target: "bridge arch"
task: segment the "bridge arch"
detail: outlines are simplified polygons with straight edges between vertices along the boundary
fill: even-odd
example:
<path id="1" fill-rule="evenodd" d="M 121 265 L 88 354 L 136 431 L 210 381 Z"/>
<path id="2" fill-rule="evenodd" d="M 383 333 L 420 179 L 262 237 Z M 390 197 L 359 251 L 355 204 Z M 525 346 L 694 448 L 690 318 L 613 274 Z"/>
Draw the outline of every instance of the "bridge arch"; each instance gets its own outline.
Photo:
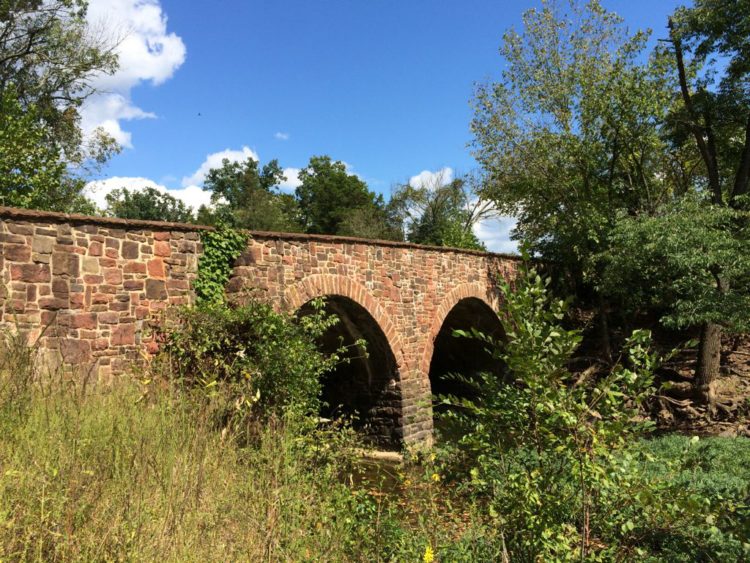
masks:
<path id="1" fill-rule="evenodd" d="M 360 427 L 369 440 L 382 447 L 400 447 L 403 430 L 401 386 L 401 371 L 404 365 L 400 339 L 394 325 L 386 313 L 364 287 L 343 276 L 321 275 L 309 277 L 285 290 L 283 307 L 302 315 L 311 312 L 310 301 L 320 297 L 326 297 L 326 310 L 339 318 L 339 322 L 322 336 L 320 343 L 324 350 L 334 352 L 342 343 L 348 347 L 345 357 L 347 361 L 341 363 L 322 380 L 324 405 L 321 415 L 327 418 L 342 415 L 354 416 L 354 427 Z M 355 343 L 361 339 L 367 342 L 366 350 L 359 348 Z"/>
<path id="2" fill-rule="evenodd" d="M 453 337 L 453 333 L 455 329 L 467 330 L 475 328 L 502 341 L 504 335 L 496 307 L 497 298 L 484 287 L 474 284 L 467 284 L 456 288 L 443 299 L 433 323 L 422 363 L 422 372 L 429 383 L 430 393 L 434 395 L 451 395 L 463 398 L 474 398 L 476 391 L 471 384 L 451 378 L 450 374 L 459 373 L 470 379 L 476 374 L 490 372 L 502 377 L 504 366 L 493 359 L 491 354 L 487 352 L 485 344 L 479 340 Z M 437 417 L 434 422 L 436 433 L 449 435 L 459 429 L 452 428 L 449 420 Z M 445 405 L 436 404 L 433 415 L 450 408 Z"/>
<path id="3" fill-rule="evenodd" d="M 482 284 L 478 283 L 466 283 L 453 288 L 442 300 L 435 313 L 420 362 L 420 372 L 426 376 L 429 372 L 434 352 L 435 342 L 448 316 L 461 301 L 471 299 L 478 301 L 485 305 L 487 309 L 493 313 L 497 310 L 500 304 L 499 296 Z"/>

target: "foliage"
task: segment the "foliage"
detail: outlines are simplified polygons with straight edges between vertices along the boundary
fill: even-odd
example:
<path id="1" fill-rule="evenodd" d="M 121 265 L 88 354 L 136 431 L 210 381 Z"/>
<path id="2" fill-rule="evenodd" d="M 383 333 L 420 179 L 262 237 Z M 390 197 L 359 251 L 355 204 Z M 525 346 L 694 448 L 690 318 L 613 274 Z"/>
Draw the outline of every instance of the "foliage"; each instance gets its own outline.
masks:
<path id="1" fill-rule="evenodd" d="M 234 263 L 246 246 L 248 235 L 220 223 L 214 230 L 202 232 L 201 237 L 203 251 L 199 260 L 197 276 L 193 284 L 193 288 L 196 294 L 196 298 L 199 303 L 219 304 L 225 302 L 225 287 L 231 274 Z"/>
<path id="2" fill-rule="evenodd" d="M 303 228 L 306 233 L 354 235 L 385 239 L 397 237 L 389 223 L 382 196 L 376 195 L 368 189 L 367 184 L 356 175 L 348 173 L 345 164 L 339 161 L 333 161 L 327 156 L 313 156 L 306 167 L 299 172 L 299 179 L 301 183 L 296 189 Z M 363 232 L 358 232 L 361 227 Z"/>
<path id="3" fill-rule="evenodd" d="M 400 186 L 393 194 L 388 206 L 395 210 L 400 220 L 407 228 L 407 239 L 412 242 L 422 244 L 484 250 L 484 246 L 472 231 L 479 222 L 492 216 L 495 208 L 478 193 L 476 179 L 469 176 L 448 181 L 439 175 L 433 184 L 414 186 L 407 184 Z"/>
<path id="4" fill-rule="evenodd" d="M 192 209 L 183 202 L 166 193 L 149 186 L 140 190 L 130 190 L 126 188 L 116 189 L 106 195 L 107 207 L 107 213 L 117 218 L 190 223 L 194 220 Z"/>
<path id="5" fill-rule="evenodd" d="M 259 168 L 259 162 L 250 157 L 245 162 L 232 162 L 227 159 L 223 159 L 221 167 L 212 169 L 208 172 L 202 189 L 211 191 L 212 210 L 205 208 L 199 209 L 199 222 L 206 224 L 226 223 L 235 227 L 255 230 L 276 231 L 299 231 L 297 204 L 291 196 L 277 192 L 274 187 L 286 179 L 276 159 Z"/>
<path id="6" fill-rule="evenodd" d="M 250 300 L 247 304 L 230 308 L 222 304 L 210 304 L 181 310 L 166 333 L 165 353 L 172 374 L 189 387 L 195 387 L 232 397 L 230 403 L 241 418 L 255 414 L 267 416 L 293 407 L 306 414 L 317 413 L 320 390 L 320 377 L 341 359 L 337 353 L 327 356 L 317 350 L 316 339 L 338 320 L 323 313 L 322 303 L 317 303 L 313 313 L 296 321 L 291 317 L 273 311 L 271 305 Z"/>
<path id="7" fill-rule="evenodd" d="M 570 271 L 576 284 L 595 282 L 599 274 L 591 258 L 607 247 L 608 235 L 618 211 L 651 210 L 669 199 L 674 188 L 669 173 L 674 158 L 660 134 L 658 124 L 670 109 L 672 94 L 669 81 L 664 76 L 662 59 L 641 62 L 648 35 L 642 32 L 629 36 L 621 18 L 593 2 L 544 2 L 541 9 L 530 9 L 523 15 L 524 32 L 507 31 L 501 49 L 506 65 L 500 81 L 478 86 L 474 99 L 475 114 L 472 124 L 474 153 L 487 176 L 484 195 L 497 203 L 501 212 L 518 218 L 513 237 L 531 245 L 532 250 Z"/>
<path id="8" fill-rule="evenodd" d="M 87 213 L 93 214 L 94 206 L 81 195 L 84 185 L 82 181 L 71 176 L 62 156 L 60 147 L 49 138 L 50 133 L 41 120 L 36 105 L 31 105 L 24 109 L 18 99 L 16 88 L 11 85 L 0 91 L 0 205 L 16 207 Z"/>
<path id="9" fill-rule="evenodd" d="M 667 123 L 672 145 L 682 151 L 687 144 L 698 154 L 698 178 L 708 191 L 711 203 L 737 205 L 736 198 L 750 193 L 750 87 L 750 54 L 747 48 L 747 38 L 750 34 L 749 5 L 746 0 L 696 0 L 691 7 L 678 7 L 670 21 L 670 41 L 661 48 L 661 55 L 672 60 L 672 73 L 679 79 L 681 104 L 674 109 Z"/>
<path id="10" fill-rule="evenodd" d="M 80 105 L 93 92 L 92 81 L 95 76 L 114 73 L 117 68 L 116 42 L 101 29 L 91 29 L 85 18 L 87 2 L 83 0 L 0 0 L 0 19 L 3 31 L 0 35 L 0 95 L 3 99 L 3 117 L 10 110 L 13 115 L 27 116 L 35 131 L 29 133 L 28 141 L 36 143 L 34 154 L 51 170 L 54 158 L 69 166 L 83 166 L 89 163 L 101 164 L 118 149 L 114 140 L 100 129 L 85 138 L 80 127 Z M 59 180 L 66 175 L 62 171 L 53 175 L 48 189 L 54 206 L 41 195 L 33 201 L 21 200 L 25 205 L 58 210 L 76 210 L 81 198 L 76 198 L 71 209 L 65 207 L 67 193 L 78 196 L 83 185 L 73 178 L 68 178 L 65 192 L 59 191 Z M 25 154 L 25 146 L 16 144 L 18 130 L 15 136 L 5 132 L 0 149 L 0 153 L 20 163 Z M 44 192 L 37 166 L 29 181 L 35 181 L 37 190 Z M 13 126 L 4 120 L 3 129 Z M 14 98 L 13 107 L 6 105 Z"/>
<path id="11" fill-rule="evenodd" d="M 624 355 L 607 374 L 594 378 L 574 374 L 565 366 L 580 342 L 580 332 L 562 327 L 567 304 L 548 295 L 546 282 L 532 269 L 522 274 L 515 287 L 502 285 L 504 307 L 500 316 L 508 340 L 503 344 L 477 332 L 458 332 L 459 336 L 483 339 L 493 356 L 507 365 L 512 381 L 486 374 L 470 379 L 456 375 L 464 384 L 477 387 L 472 399 L 450 397 L 443 399 L 455 407 L 446 413 L 464 426 L 458 449 L 468 459 L 470 476 L 469 491 L 484 498 L 503 532 L 511 558 L 525 561 L 586 559 L 604 560 L 633 557 L 643 558 L 648 552 L 641 547 L 641 537 L 659 521 L 660 537 L 650 536 L 654 544 L 672 538 L 687 522 L 695 526 L 709 516 L 715 517 L 721 507 L 704 496 L 675 487 L 672 483 L 647 479 L 640 468 L 643 458 L 630 445 L 653 426 L 641 413 L 653 388 L 653 372 L 660 360 L 649 350 L 650 334 L 636 330 L 626 343 Z M 697 539 L 685 537 L 683 549 Z"/>
<path id="12" fill-rule="evenodd" d="M 611 249 L 604 255 L 606 265 L 602 291 L 614 296 L 627 308 L 650 307 L 666 311 L 665 323 L 679 328 L 699 326 L 707 322 L 717 323 L 735 332 L 750 331 L 750 260 L 746 251 L 750 242 L 750 214 L 722 206 L 707 204 L 697 198 L 686 197 L 653 216 L 621 217 L 612 235 Z"/>

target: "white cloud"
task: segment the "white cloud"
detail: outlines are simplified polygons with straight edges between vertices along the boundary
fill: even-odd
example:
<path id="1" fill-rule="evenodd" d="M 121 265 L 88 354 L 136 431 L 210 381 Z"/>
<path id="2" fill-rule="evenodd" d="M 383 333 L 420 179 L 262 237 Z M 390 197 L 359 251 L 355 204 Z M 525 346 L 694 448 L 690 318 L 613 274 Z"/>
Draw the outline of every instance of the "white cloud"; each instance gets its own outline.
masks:
<path id="1" fill-rule="evenodd" d="M 302 183 L 299 178 L 300 168 L 295 168 L 290 167 L 283 169 L 283 173 L 287 180 L 278 185 L 279 190 L 286 193 L 292 193 Z"/>
<path id="2" fill-rule="evenodd" d="M 205 159 L 198 169 L 191 175 L 182 179 L 182 186 L 187 187 L 193 185 L 201 185 L 204 181 L 206 176 L 211 169 L 221 167 L 223 160 L 226 159 L 232 162 L 242 162 L 250 158 L 259 162 L 258 154 L 246 146 L 239 150 L 227 149 L 207 155 Z"/>
<path id="3" fill-rule="evenodd" d="M 132 147 L 131 133 L 122 130 L 121 121 L 156 117 L 153 113 L 142 110 L 133 104 L 130 95 L 132 89 L 143 82 L 149 81 L 156 86 L 168 80 L 183 63 L 186 55 L 186 49 L 182 39 L 173 32 L 167 32 L 167 19 L 158 0 L 91 0 L 88 7 L 87 18 L 92 34 L 117 44 L 115 49 L 119 59 L 119 68 L 113 76 L 100 75 L 93 80 L 93 85 L 99 92 L 86 100 L 81 110 L 83 131 L 88 133 L 97 127 L 102 127 L 108 132 L 124 147 Z"/>
<path id="4" fill-rule="evenodd" d="M 510 239 L 510 233 L 517 221 L 514 218 L 506 216 L 500 216 L 487 219 L 474 225 L 474 234 L 486 245 L 488 250 L 493 252 L 508 253 L 518 253 L 518 248 L 517 242 Z"/>
<path id="5" fill-rule="evenodd" d="M 409 178 L 409 183 L 412 187 L 419 188 L 423 187 L 430 188 L 436 187 L 452 182 L 454 173 L 453 168 L 445 167 L 434 172 L 428 170 L 424 170 L 418 174 Z"/>
<path id="6" fill-rule="evenodd" d="M 274 138 L 278 140 L 285 141 L 289 140 L 290 136 L 289 133 L 283 132 L 277 132 L 274 134 Z"/>
<path id="7" fill-rule="evenodd" d="M 195 211 L 202 205 L 209 205 L 211 194 L 194 185 L 185 187 L 181 189 L 170 189 L 147 178 L 139 177 L 112 177 L 106 179 L 89 182 L 85 188 L 85 193 L 99 208 L 106 209 L 106 195 L 118 188 L 126 188 L 132 191 L 142 190 L 147 187 L 151 187 L 168 194 L 183 202 Z"/>

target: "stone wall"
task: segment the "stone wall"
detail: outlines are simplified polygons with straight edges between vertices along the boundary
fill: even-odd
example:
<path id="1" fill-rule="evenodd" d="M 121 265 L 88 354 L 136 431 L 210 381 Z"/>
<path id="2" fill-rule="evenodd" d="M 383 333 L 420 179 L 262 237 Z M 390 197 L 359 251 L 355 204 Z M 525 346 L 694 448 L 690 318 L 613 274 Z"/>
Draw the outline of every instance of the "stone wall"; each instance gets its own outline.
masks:
<path id="1" fill-rule="evenodd" d="M 124 372 L 143 349 L 154 350 L 154 343 L 148 339 L 148 324 L 169 305 L 187 304 L 192 298 L 190 284 L 196 273 L 200 247 L 198 227 L 174 224 L 107 219 L 0 208 L 0 324 L 27 334 L 31 343 L 41 337 L 42 348 L 56 351 L 64 363 L 79 366 L 103 379 Z"/>

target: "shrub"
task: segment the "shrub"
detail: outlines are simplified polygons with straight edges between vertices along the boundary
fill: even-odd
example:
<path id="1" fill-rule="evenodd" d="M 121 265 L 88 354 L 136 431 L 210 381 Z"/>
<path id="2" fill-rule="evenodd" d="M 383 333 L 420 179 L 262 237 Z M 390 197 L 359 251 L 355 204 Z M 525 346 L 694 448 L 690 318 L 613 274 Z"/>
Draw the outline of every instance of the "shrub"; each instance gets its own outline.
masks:
<path id="1" fill-rule="evenodd" d="M 317 413 L 319 409 L 320 377 L 342 359 L 339 354 L 325 355 L 317 349 L 316 340 L 328 328 L 337 322 L 337 317 L 324 314 L 322 301 L 315 301 L 312 314 L 297 319 L 274 311 L 270 304 L 252 300 L 243 306 L 229 307 L 222 304 L 206 304 L 179 310 L 164 330 L 165 347 L 161 361 L 167 363 L 169 376 L 190 388 L 197 388 L 218 399 L 218 404 L 229 406 L 231 412 L 223 414 L 242 418 L 248 415 L 267 417 L 291 408 L 306 414 Z"/>
<path id="2" fill-rule="evenodd" d="M 715 518 L 721 506 L 700 491 L 680 489 L 669 478 L 653 479 L 643 471 L 647 453 L 632 446 L 654 426 L 641 410 L 651 393 L 657 357 L 649 351 L 649 333 L 637 330 L 627 341 L 621 359 L 606 375 L 589 377 L 568 371 L 567 363 L 581 339 L 579 331 L 562 328 L 567 304 L 548 295 L 547 284 L 533 269 L 523 272 L 515 287 L 502 284 L 504 308 L 499 314 L 508 340 L 502 344 L 476 331 L 457 332 L 457 336 L 481 339 L 496 359 L 508 366 L 509 380 L 486 374 L 470 379 L 456 375 L 464 384 L 476 386 L 475 399 L 442 398 L 454 407 L 446 414 L 460 424 L 463 432 L 457 450 L 469 464 L 468 492 L 483 501 L 501 529 L 512 560 L 530 561 L 545 560 L 644 558 L 651 551 L 658 552 L 666 542 L 679 536 L 684 550 L 698 550 L 699 536 L 680 535 L 680 529 L 692 526 L 707 531 L 706 517 Z"/>

